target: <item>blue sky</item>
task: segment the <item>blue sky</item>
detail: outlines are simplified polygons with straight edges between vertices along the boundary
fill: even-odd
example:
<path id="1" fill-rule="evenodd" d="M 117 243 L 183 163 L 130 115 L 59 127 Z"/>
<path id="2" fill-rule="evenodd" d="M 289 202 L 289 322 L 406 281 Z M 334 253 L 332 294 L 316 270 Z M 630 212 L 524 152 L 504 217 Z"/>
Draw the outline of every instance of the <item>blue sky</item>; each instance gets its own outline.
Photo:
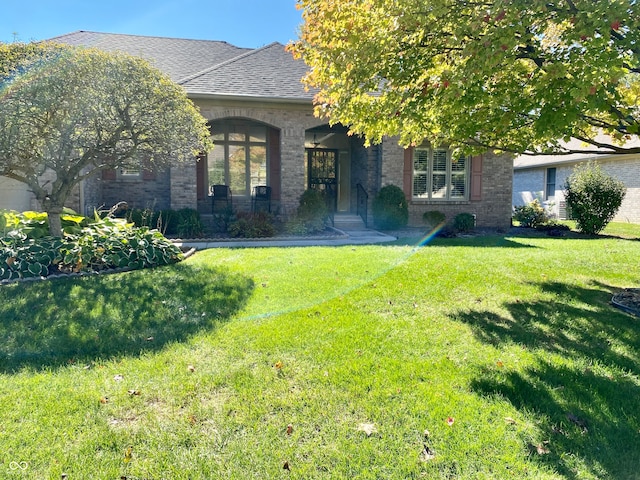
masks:
<path id="1" fill-rule="evenodd" d="M 297 30 L 301 20 L 301 12 L 295 9 L 295 0 L 64 0 L 0 0 L 0 42 L 41 40 L 78 30 L 198 39 L 221 40 L 241 47 L 256 48 L 277 41 L 284 44 L 297 37 Z"/>

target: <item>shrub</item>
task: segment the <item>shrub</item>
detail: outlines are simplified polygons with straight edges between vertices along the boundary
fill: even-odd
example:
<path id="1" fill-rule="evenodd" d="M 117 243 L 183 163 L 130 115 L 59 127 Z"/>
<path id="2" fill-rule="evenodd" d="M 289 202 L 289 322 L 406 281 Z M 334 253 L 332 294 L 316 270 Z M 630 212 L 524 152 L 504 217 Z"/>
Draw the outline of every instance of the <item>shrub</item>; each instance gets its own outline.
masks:
<path id="1" fill-rule="evenodd" d="M 436 210 L 428 211 L 423 213 L 423 219 L 428 228 L 432 230 L 444 224 L 446 218 L 445 214 L 441 212 Z"/>
<path id="2" fill-rule="evenodd" d="M 394 185 L 387 185 L 381 189 L 375 197 L 372 204 L 372 210 L 374 222 L 377 228 L 388 230 L 405 227 L 408 222 L 408 206 L 403 190 Z"/>
<path id="3" fill-rule="evenodd" d="M 536 199 L 526 205 L 518 206 L 514 208 L 513 218 L 520 223 L 521 226 L 526 227 L 535 228 L 548 222 L 549 219 L 545 210 L 538 200 Z"/>
<path id="4" fill-rule="evenodd" d="M 453 228 L 457 231 L 465 233 L 472 231 L 475 227 L 475 216 L 469 213 L 459 213 L 454 217 Z"/>
<path id="5" fill-rule="evenodd" d="M 261 211 L 256 213 L 238 212 L 236 220 L 229 225 L 228 232 L 232 237 L 255 238 L 272 237 L 276 232 L 273 216 L 270 213 Z"/>
<path id="6" fill-rule="evenodd" d="M 321 192 L 313 189 L 308 189 L 300 196 L 300 203 L 297 209 L 296 215 L 291 219 L 287 225 L 287 231 L 291 233 L 304 234 L 321 231 L 325 229 L 329 218 L 329 211 L 324 197 Z"/>
<path id="7" fill-rule="evenodd" d="M 185 238 L 195 238 L 203 236 L 204 228 L 199 214 L 196 209 L 186 208 L 176 211 L 177 221 L 177 227 L 176 232 L 178 236 Z"/>
<path id="8" fill-rule="evenodd" d="M 48 236 L 33 238 L 28 237 L 29 228 L 19 226 L 8 232 L 0 241 L 0 280 L 45 276 L 61 272 L 83 272 L 125 267 L 135 269 L 163 265 L 179 261 L 182 257 L 181 250 L 156 231 L 152 231 L 145 227 L 134 227 L 124 219 L 107 218 L 95 219 L 75 233 L 66 233 L 61 239 Z"/>
<path id="9" fill-rule="evenodd" d="M 576 222 L 578 230 L 587 234 L 596 234 L 603 230 L 613 218 L 618 210 L 626 193 L 626 188 L 623 182 L 614 178 L 602 171 L 600 167 L 594 161 L 575 167 L 573 172 L 567 179 L 565 185 L 565 197 L 573 218 Z"/>

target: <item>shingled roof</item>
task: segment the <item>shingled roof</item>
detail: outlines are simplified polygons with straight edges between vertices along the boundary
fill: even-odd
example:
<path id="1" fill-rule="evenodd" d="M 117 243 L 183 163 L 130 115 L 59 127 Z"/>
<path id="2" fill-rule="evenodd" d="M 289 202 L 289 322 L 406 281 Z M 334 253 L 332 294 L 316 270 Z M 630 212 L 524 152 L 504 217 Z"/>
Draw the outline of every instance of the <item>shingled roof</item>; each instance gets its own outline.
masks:
<path id="1" fill-rule="evenodd" d="M 303 102 L 311 102 L 314 93 L 306 91 L 300 82 L 308 67 L 300 60 L 295 60 L 282 44 L 275 43 L 256 49 L 241 48 L 222 41 L 198 40 L 105 33 L 85 31 L 77 31 L 50 39 L 52 41 L 77 46 L 93 47 L 107 51 L 120 51 L 143 58 L 168 75 L 176 82 L 182 85 L 190 96 L 235 97 Z"/>

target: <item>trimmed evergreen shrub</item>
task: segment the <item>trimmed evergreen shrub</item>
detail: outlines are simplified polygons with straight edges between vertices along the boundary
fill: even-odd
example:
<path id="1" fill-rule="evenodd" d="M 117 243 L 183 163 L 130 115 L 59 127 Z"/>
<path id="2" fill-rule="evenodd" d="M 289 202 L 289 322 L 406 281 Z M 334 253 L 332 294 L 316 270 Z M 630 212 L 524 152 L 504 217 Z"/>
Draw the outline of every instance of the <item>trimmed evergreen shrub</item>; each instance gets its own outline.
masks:
<path id="1" fill-rule="evenodd" d="M 596 234 L 603 230 L 613 218 L 621 205 L 626 193 L 626 188 L 623 182 L 603 172 L 598 164 L 590 162 L 575 167 L 573 172 L 567 179 L 565 185 L 565 198 L 572 213 L 572 217 L 576 220 L 578 230 L 587 234 Z"/>
<path id="2" fill-rule="evenodd" d="M 390 230 L 405 227 L 408 222 L 408 204 L 403 191 L 398 187 L 394 185 L 388 185 L 379 190 L 372 203 L 372 210 L 374 223 L 377 228 L 384 230 Z"/>
<path id="3" fill-rule="evenodd" d="M 460 232 L 467 233 L 471 231 L 475 228 L 475 218 L 473 214 L 467 213 L 458 213 L 454 218 L 453 227 L 456 231 Z"/>
<path id="4" fill-rule="evenodd" d="M 305 234 L 322 231 L 326 228 L 327 222 L 329 218 L 329 211 L 324 197 L 321 192 L 314 189 L 308 189 L 300 196 L 300 203 L 297 209 L 296 215 L 287 223 L 287 232 L 298 234 Z"/>

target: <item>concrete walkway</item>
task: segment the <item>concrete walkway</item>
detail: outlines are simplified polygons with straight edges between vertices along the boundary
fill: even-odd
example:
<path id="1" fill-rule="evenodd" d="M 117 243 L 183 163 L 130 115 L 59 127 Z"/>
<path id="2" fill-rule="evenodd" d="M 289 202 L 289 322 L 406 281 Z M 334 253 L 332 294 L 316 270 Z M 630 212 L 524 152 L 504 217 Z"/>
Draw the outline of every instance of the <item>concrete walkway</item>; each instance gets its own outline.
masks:
<path id="1" fill-rule="evenodd" d="M 303 238 L 299 237 L 289 237 L 262 239 L 219 239 L 221 240 L 209 239 L 200 241 L 196 240 L 175 241 L 176 245 L 188 248 L 195 248 L 199 250 L 211 248 L 263 247 L 285 247 L 308 246 L 326 246 L 359 245 L 381 243 L 393 241 L 397 239 L 397 237 L 369 229 L 365 230 L 344 231 L 335 229 L 335 235 L 313 236 Z"/>

